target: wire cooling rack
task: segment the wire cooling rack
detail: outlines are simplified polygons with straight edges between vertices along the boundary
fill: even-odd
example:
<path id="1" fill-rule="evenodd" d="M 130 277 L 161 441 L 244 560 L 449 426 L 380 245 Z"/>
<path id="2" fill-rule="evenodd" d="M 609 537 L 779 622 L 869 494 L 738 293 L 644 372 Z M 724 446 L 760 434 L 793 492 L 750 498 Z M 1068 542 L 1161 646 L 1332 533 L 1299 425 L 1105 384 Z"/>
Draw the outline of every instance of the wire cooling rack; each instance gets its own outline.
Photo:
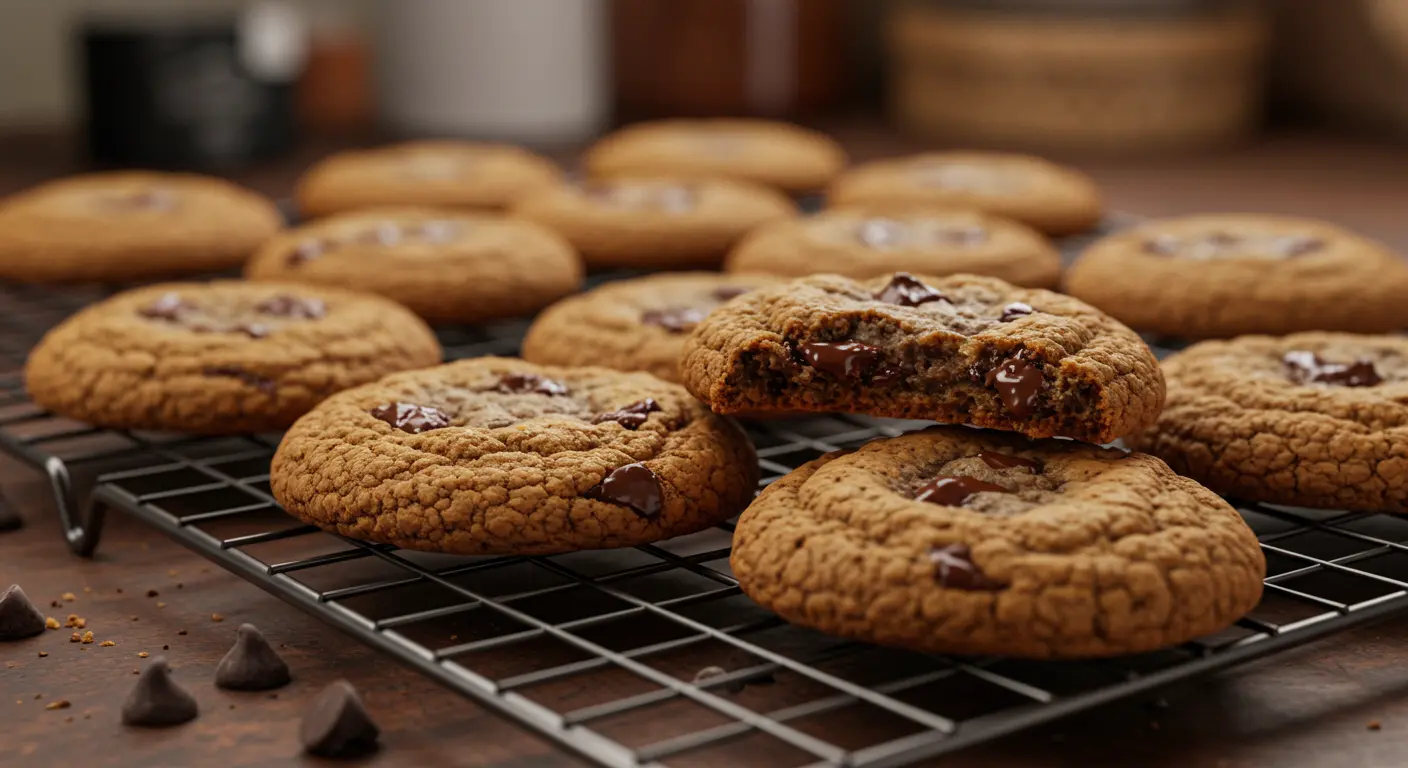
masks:
<path id="1" fill-rule="evenodd" d="M 73 550 L 91 554 L 107 510 L 129 513 L 228 570 L 422 673 L 601 765 L 800 765 L 895 766 L 947 752 L 1286 649 L 1408 609 L 1408 519 L 1380 514 L 1238 504 L 1267 554 L 1265 596 L 1255 610 L 1224 632 L 1154 653 L 1103 661 L 1053 662 L 926 655 L 833 638 L 783 622 L 743 597 L 727 565 L 733 524 L 639 548 L 541 557 L 452 557 L 348 540 L 299 523 L 283 513 L 270 495 L 267 472 L 278 435 L 202 438 L 96 429 L 41 412 L 26 400 L 18 370 L 37 333 L 100 293 L 52 294 L 0 289 L 12 312 L 0 317 L 0 449 L 47 473 Z M 920 423 L 832 415 L 747 425 L 759 453 L 764 485 L 820 454 L 900 433 Z M 516 353 L 524 322 L 442 332 L 448 357 Z"/>

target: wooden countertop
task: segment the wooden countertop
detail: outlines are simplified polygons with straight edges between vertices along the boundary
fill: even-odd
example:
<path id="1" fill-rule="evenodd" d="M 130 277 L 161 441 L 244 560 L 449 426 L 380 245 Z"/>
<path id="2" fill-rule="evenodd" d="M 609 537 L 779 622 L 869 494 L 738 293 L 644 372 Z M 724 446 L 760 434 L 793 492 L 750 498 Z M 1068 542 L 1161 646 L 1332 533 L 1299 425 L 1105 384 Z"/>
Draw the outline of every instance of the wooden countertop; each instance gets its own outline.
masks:
<path id="1" fill-rule="evenodd" d="M 308 762 L 297 753 L 296 726 L 309 697 L 329 681 L 345 676 L 361 689 L 383 730 L 383 748 L 365 765 L 552 766 L 578 764 L 552 745 L 427 681 L 119 514 L 113 515 L 96 559 L 72 558 L 63 544 L 48 491 L 36 473 L 6 459 L 0 462 L 0 487 L 30 523 L 20 532 L 0 534 L 0 586 L 17 581 L 51 615 L 81 614 L 99 640 L 112 639 L 117 646 L 70 644 L 67 630 L 0 647 L 6 668 L 0 676 L 0 765 L 289 765 Z M 961 766 L 1207 765 L 1238 766 L 1398 765 L 1408 762 L 1408 642 L 1408 616 L 1325 640 L 1165 693 L 1166 704 L 1124 702 L 952 756 L 935 764 Z M 1147 161 L 1080 161 L 1102 183 L 1112 208 L 1157 216 L 1214 209 L 1314 215 L 1334 220 L 1408 250 L 1408 149 L 1291 134 L 1218 156 Z M 202 706 L 203 716 L 190 726 L 160 731 L 127 730 L 118 723 L 119 704 L 133 680 L 139 652 L 166 653 Z M 207 683 L 240 622 L 255 622 L 288 658 L 297 680 L 277 696 L 219 692 Z M 0 194 L 76 168 L 53 142 L 29 145 L 0 142 Z M 286 194 L 299 170 L 321 150 L 309 149 L 293 159 L 236 174 L 235 178 L 273 195 Z M 859 159 L 908 151 L 917 147 L 863 125 L 835 128 Z M 60 609 L 46 606 L 66 591 L 77 598 Z M 44 704 L 61 698 L 73 704 L 66 710 L 45 710 Z"/>

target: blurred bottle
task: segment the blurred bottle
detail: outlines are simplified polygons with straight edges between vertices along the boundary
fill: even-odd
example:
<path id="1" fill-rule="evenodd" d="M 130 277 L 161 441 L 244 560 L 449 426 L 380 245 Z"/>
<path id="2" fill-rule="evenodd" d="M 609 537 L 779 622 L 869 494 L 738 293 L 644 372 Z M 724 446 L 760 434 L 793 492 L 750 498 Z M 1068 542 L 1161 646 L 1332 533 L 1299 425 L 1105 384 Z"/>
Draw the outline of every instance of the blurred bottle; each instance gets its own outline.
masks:
<path id="1" fill-rule="evenodd" d="M 354 135 L 369 132 L 375 121 L 371 47 L 360 20 L 344 2 L 311 6 L 308 64 L 298 85 L 298 116 L 300 126 L 308 133 L 327 136 Z"/>
<path id="2" fill-rule="evenodd" d="M 617 0 L 613 4 L 614 64 L 618 114 L 630 118 L 677 116 L 744 115 L 779 117 L 822 111 L 836 106 L 846 92 L 850 42 L 845 30 L 850 9 L 842 0 Z"/>
<path id="3" fill-rule="evenodd" d="M 534 143 L 579 141 L 596 134 L 609 118 L 605 0 L 398 0 L 381 4 L 378 57 L 383 120 L 396 132 L 425 135 L 457 135 Z"/>

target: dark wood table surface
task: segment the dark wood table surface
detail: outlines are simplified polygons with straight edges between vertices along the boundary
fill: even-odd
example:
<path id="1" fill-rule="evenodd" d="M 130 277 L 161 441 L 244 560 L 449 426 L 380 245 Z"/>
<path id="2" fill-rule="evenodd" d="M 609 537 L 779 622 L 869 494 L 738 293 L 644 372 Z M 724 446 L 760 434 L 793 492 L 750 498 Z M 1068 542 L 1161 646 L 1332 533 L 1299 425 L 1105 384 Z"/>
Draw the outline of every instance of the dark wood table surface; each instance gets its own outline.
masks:
<path id="1" fill-rule="evenodd" d="M 553 766 L 578 764 L 548 742 L 429 682 L 121 515 L 112 516 L 102 547 L 92 561 L 71 557 L 63 543 L 47 489 L 36 472 L 0 459 L 0 487 L 29 523 L 20 532 L 0 534 L 0 585 L 17 582 L 51 615 L 80 614 L 107 647 L 69 643 L 67 630 L 0 647 L 0 765 L 148 766 L 301 764 L 295 730 L 308 699 L 330 680 L 345 676 L 359 687 L 383 730 L 383 749 L 364 764 L 446 766 Z M 955 766 L 1235 766 L 1408 765 L 1408 637 L 1408 616 L 1326 639 L 1162 694 L 1164 699 L 1118 703 L 935 762 Z M 1297 133 L 1217 155 L 1133 161 L 1093 160 L 1079 162 L 1102 183 L 1112 208 L 1156 216 L 1216 209 L 1324 216 L 1408 250 L 1408 148 Z M 117 713 L 139 665 L 138 652 L 165 653 L 202 704 L 203 716 L 189 726 L 152 732 L 122 728 Z M 257 623 L 291 663 L 297 680 L 276 696 L 219 692 L 207 683 L 241 621 Z M 79 168 L 62 141 L 0 142 L 0 194 Z M 292 158 L 233 175 L 272 195 L 285 195 L 301 167 L 324 150 L 310 147 Z M 868 126 L 836 126 L 858 158 L 893 154 L 918 147 Z M 67 591 L 77 599 L 58 608 L 47 607 Z M 46 702 L 70 701 L 67 709 L 48 710 Z"/>

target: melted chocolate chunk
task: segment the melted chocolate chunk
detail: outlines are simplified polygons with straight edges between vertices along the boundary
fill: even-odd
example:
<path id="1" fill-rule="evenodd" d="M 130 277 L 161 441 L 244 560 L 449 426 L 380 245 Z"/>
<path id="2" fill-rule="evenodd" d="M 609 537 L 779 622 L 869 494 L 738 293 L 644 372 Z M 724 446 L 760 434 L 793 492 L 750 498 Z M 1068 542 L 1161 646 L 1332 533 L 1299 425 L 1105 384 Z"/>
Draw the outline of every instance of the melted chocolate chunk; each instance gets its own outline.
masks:
<path id="1" fill-rule="evenodd" d="M 901 272 L 894 275 L 888 285 L 873 297 L 877 300 L 891 304 L 903 306 L 918 306 L 926 303 L 938 301 L 949 301 L 944 295 L 935 289 L 925 284 L 910 274 Z"/>
<path id="2" fill-rule="evenodd" d="M 0 641 L 12 641 L 26 638 L 41 634 L 46 630 L 45 617 L 29 599 L 19 586 L 11 584 L 0 597 Z"/>
<path id="3" fill-rule="evenodd" d="M 662 511 L 664 501 L 662 488 L 658 476 L 644 464 L 634 463 L 613 470 L 597 485 L 587 491 L 584 497 L 625 506 L 643 518 L 653 518 Z"/>
<path id="4" fill-rule="evenodd" d="M 1036 311 L 1028 304 L 1021 302 L 1013 302 L 1004 306 L 999 321 L 1003 323 L 1010 322 L 1018 318 L 1032 314 Z"/>
<path id="5" fill-rule="evenodd" d="M 707 313 L 704 309 L 692 308 L 672 308 L 663 310 L 649 310 L 642 313 L 641 320 L 642 324 L 660 327 L 672 333 L 683 333 L 690 330 L 703 320 Z"/>
<path id="6" fill-rule="evenodd" d="M 444 428 L 450 426 L 450 419 L 448 415 L 433 407 L 401 402 L 396 402 L 378 406 L 370 411 L 371 416 L 388 424 L 394 428 L 413 434 L 419 434 L 426 431 Z"/>
<path id="7" fill-rule="evenodd" d="M 272 316 L 303 319 L 317 319 L 326 315 L 326 307 L 324 301 L 314 298 L 306 298 L 285 294 L 281 294 L 261 302 L 256 308 L 257 312 Z"/>
<path id="8" fill-rule="evenodd" d="M 984 451 L 979 453 L 979 458 L 991 468 L 1000 470 L 1019 467 L 1028 469 L 1034 474 L 1040 473 L 1044 467 L 1041 462 L 1034 460 L 998 452 Z"/>
<path id="9" fill-rule="evenodd" d="M 1045 380 L 1039 368 L 1017 355 L 1002 362 L 984 374 L 984 382 L 986 386 L 994 388 L 1008 410 L 1017 418 L 1026 418 L 1035 412 L 1038 397 L 1045 385 Z"/>
<path id="10" fill-rule="evenodd" d="M 935 579 L 941 586 L 964 590 L 987 591 L 1000 589 L 1002 585 L 987 577 L 972 560 L 970 548 L 962 544 L 953 544 L 929 549 L 929 558 L 935 567 Z"/>
<path id="11" fill-rule="evenodd" d="M 835 343 L 813 342 L 799 345 L 796 350 L 811 367 L 836 377 L 857 379 L 874 372 L 879 365 L 881 357 L 879 348 L 858 342 L 839 342 Z"/>
<path id="12" fill-rule="evenodd" d="M 292 679 L 286 664 L 254 625 L 246 623 L 239 627 L 235 644 L 219 663 L 215 675 L 215 683 L 218 687 L 234 690 L 266 690 L 286 686 Z"/>
<path id="13" fill-rule="evenodd" d="M 176 725 L 190 721 L 198 715 L 198 707 L 195 698 L 171 678 L 170 669 L 165 657 L 156 657 L 143 669 L 136 684 L 123 704 L 121 712 L 122 721 L 127 725 L 145 727 L 163 727 Z"/>
<path id="14" fill-rule="evenodd" d="M 650 413 L 662 410 L 654 398 L 647 398 L 617 410 L 603 413 L 593 418 L 592 423 L 597 424 L 613 421 L 630 430 L 636 429 L 646 422 Z"/>
<path id="15" fill-rule="evenodd" d="M 163 294 L 150 304 L 138 310 L 138 314 L 148 318 L 175 321 L 180 319 L 197 308 L 174 292 L 168 292 Z"/>
<path id="16" fill-rule="evenodd" d="M 715 288 L 712 293 L 713 297 L 722 302 L 728 301 L 751 291 L 751 288 L 740 286 L 732 286 L 726 285 Z"/>
<path id="17" fill-rule="evenodd" d="M 277 384 L 272 380 L 263 377 L 236 366 L 212 366 L 204 369 L 203 374 L 207 376 L 218 377 L 234 378 L 267 394 L 274 395 L 277 389 Z"/>
<path id="18" fill-rule="evenodd" d="M 1001 486 L 966 476 L 939 476 L 919 489 L 913 498 L 917 501 L 956 507 L 961 506 L 971 496 L 980 492 L 995 492 L 1008 493 L 1009 491 Z"/>
<path id="19" fill-rule="evenodd" d="M 546 377 L 535 374 L 504 374 L 493 388 L 497 392 L 505 394 L 539 394 L 551 396 L 560 396 L 567 395 L 570 390 L 566 385 Z"/>
<path id="20" fill-rule="evenodd" d="M 299 733 L 301 743 L 306 751 L 319 756 L 336 758 L 363 755 L 376 749 L 379 736 L 379 729 L 369 715 L 356 689 L 347 680 L 337 680 L 318 694 L 301 723 Z"/>
<path id="21" fill-rule="evenodd" d="M 1382 379 L 1371 360 L 1363 359 L 1347 364 L 1327 362 L 1313 352 L 1302 350 L 1296 350 L 1284 354 L 1283 361 L 1288 377 L 1297 384 L 1322 383 L 1336 386 L 1355 387 L 1374 386 L 1381 383 Z"/>

